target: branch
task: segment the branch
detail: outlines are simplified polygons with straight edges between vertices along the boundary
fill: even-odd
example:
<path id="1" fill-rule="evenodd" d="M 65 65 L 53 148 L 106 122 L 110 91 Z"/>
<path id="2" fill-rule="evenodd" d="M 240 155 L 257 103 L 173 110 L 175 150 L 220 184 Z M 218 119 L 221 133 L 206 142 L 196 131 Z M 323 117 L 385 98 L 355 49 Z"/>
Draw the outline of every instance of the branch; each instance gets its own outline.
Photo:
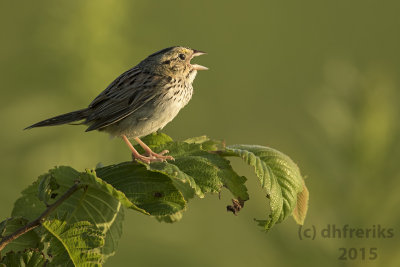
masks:
<path id="1" fill-rule="evenodd" d="M 48 207 L 39 217 L 25 226 L 19 229 L 13 233 L 9 235 L 4 237 L 0 242 L 0 251 L 8 244 L 22 235 L 32 230 L 42 224 L 47 217 L 60 205 L 74 193 L 82 187 L 83 186 L 79 185 L 80 181 L 76 180 L 74 185 L 67 190 L 56 202 L 49 206 Z"/>

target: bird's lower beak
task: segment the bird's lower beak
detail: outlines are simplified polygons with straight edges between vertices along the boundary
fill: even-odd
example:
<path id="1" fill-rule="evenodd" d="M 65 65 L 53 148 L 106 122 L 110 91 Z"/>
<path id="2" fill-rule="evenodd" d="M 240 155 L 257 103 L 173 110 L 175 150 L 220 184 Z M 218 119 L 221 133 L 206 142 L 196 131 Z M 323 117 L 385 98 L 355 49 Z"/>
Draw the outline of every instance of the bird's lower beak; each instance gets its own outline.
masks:
<path id="1" fill-rule="evenodd" d="M 208 70 L 208 68 L 204 66 L 197 64 L 191 64 L 194 70 Z M 192 58 L 195 57 L 206 54 L 206 52 L 201 51 L 197 50 L 193 50 L 193 53 Z"/>
<path id="2" fill-rule="evenodd" d="M 197 64 L 191 64 L 194 70 L 208 70 L 208 68 L 204 66 Z"/>

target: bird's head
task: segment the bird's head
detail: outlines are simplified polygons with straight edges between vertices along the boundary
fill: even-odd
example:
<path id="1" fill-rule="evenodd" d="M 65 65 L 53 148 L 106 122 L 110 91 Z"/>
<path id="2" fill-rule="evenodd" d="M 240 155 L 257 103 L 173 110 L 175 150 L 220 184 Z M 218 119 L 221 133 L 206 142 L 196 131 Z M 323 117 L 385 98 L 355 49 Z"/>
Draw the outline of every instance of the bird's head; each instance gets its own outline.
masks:
<path id="1" fill-rule="evenodd" d="M 193 57 L 199 56 L 205 54 L 205 52 L 200 51 L 184 47 L 176 46 L 174 47 L 169 47 L 152 54 L 140 63 L 140 67 L 148 71 L 156 73 L 161 75 L 165 75 L 175 77 L 188 77 L 190 76 L 194 78 L 198 70 L 206 70 L 209 68 L 196 64 L 191 64 L 190 62 Z"/>

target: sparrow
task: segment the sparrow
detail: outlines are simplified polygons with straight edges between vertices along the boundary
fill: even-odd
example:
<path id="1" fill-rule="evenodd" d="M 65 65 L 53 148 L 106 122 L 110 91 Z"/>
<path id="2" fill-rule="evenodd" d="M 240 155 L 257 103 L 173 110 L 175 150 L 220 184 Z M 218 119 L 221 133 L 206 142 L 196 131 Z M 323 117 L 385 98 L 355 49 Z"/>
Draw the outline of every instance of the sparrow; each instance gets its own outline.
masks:
<path id="1" fill-rule="evenodd" d="M 209 68 L 196 64 L 191 64 L 191 60 L 195 57 L 205 54 L 205 52 L 181 46 L 176 46 L 163 49 L 150 55 L 134 67 L 123 73 L 118 77 L 85 108 L 47 119 L 34 124 L 24 129 L 75 123 L 87 125 L 86 132 L 95 130 L 107 132 L 112 136 L 121 137 L 131 150 L 134 159 L 147 163 L 173 160 L 172 156 L 167 155 L 167 150 L 157 153 L 151 150 L 140 138 L 157 131 L 166 126 L 190 100 L 193 94 L 193 88 L 192 84 L 199 70 L 205 70 Z M 128 139 L 133 139 L 145 150 L 145 155 L 140 155 Z"/>

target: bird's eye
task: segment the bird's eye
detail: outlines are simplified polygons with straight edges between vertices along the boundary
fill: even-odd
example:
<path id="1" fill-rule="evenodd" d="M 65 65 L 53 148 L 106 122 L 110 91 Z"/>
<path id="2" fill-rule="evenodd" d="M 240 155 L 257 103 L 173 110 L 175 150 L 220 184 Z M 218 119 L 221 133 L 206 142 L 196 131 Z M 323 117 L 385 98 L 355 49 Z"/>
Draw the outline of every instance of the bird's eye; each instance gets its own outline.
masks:
<path id="1" fill-rule="evenodd" d="M 182 60 L 185 60 L 186 56 L 183 54 L 179 54 L 179 58 Z"/>
<path id="2" fill-rule="evenodd" d="M 170 60 L 167 60 L 162 63 L 164 64 L 170 64 Z"/>

